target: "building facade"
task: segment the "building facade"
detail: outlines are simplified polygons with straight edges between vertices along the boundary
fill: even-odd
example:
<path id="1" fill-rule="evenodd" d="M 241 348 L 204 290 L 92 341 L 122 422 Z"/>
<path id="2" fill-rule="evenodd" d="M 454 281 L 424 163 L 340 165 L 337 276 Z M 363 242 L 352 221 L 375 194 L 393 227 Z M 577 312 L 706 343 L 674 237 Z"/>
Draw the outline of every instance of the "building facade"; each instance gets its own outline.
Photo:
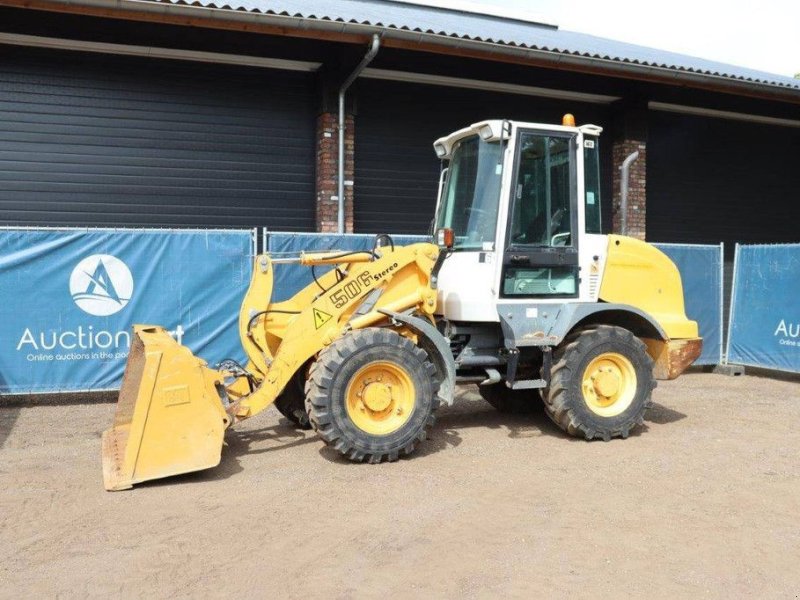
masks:
<path id="1" fill-rule="evenodd" d="M 0 8 L 0 221 L 3 225 L 207 227 L 259 227 L 287 231 L 336 231 L 338 214 L 338 92 L 364 56 L 374 34 L 379 34 L 381 47 L 345 94 L 345 226 L 350 232 L 426 233 L 432 219 L 440 167 L 431 147 L 434 138 L 490 117 L 558 123 L 565 112 L 574 113 L 578 122 L 601 125 L 603 221 L 605 231 L 619 229 L 620 164 L 633 150 L 640 153 L 631 170 L 627 221 L 630 234 L 657 242 L 715 243 L 796 242 L 800 208 L 794 197 L 800 186 L 800 81 L 559 30 L 551 25 L 384 1 L 347 0 L 305 1 L 242 0 L 238 5 L 160 0 L 6 0 Z"/>

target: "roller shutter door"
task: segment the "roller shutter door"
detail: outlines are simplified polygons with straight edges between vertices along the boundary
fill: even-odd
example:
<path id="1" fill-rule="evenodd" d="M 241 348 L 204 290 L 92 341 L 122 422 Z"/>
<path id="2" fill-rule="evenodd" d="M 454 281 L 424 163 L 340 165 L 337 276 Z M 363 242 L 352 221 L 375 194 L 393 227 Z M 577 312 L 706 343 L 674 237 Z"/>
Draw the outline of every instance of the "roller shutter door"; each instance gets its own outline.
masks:
<path id="1" fill-rule="evenodd" d="M 731 259 L 735 243 L 764 243 L 797 242 L 800 211 L 797 192 L 800 187 L 800 170 L 796 164 L 800 153 L 800 130 L 789 128 L 651 111 L 647 149 L 647 239 L 658 242 L 707 243 L 725 242 L 727 255 Z"/>
<path id="2" fill-rule="evenodd" d="M 0 224 L 11 225 L 238 227 L 266 226 L 272 229 L 314 230 L 314 140 L 315 130 L 313 80 L 308 73 L 70 52 L 3 47 L 0 56 Z"/>
<path id="3" fill-rule="evenodd" d="M 434 153 L 432 144 L 436 138 L 481 120 L 503 118 L 560 124 L 563 113 L 574 112 L 581 123 L 607 124 L 607 108 L 599 105 L 588 105 L 529 96 L 496 93 L 467 89 L 366 79 L 358 81 L 355 144 L 354 228 L 357 232 L 427 233 L 434 215 L 440 164 Z M 610 225 L 610 139 L 600 142 L 603 153 L 603 187 L 605 203 L 604 225 Z"/>

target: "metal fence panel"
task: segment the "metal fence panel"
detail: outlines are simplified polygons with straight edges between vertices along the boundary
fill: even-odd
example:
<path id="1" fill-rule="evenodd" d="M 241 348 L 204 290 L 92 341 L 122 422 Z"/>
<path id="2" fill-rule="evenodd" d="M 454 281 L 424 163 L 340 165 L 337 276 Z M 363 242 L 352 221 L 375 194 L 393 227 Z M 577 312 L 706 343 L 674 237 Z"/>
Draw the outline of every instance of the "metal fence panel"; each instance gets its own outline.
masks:
<path id="1" fill-rule="evenodd" d="M 727 354 L 727 362 L 737 364 L 794 372 L 800 372 L 800 270 L 800 244 L 779 245 L 737 245 L 736 249 Z"/>
<path id="2" fill-rule="evenodd" d="M 131 341 L 131 326 L 136 323 L 162 324 L 197 355 L 210 361 L 241 355 L 237 327 L 238 307 L 250 281 L 255 235 L 253 230 L 148 230 L 7 228 L 0 231 L 0 388 L 0 392 L 17 393 L 118 389 Z"/>
<path id="3" fill-rule="evenodd" d="M 676 264 L 681 275 L 684 293 L 686 315 L 698 323 L 700 334 L 703 338 L 703 352 L 694 364 L 701 365 L 714 365 L 722 363 L 723 337 L 723 245 L 654 244 Z"/>

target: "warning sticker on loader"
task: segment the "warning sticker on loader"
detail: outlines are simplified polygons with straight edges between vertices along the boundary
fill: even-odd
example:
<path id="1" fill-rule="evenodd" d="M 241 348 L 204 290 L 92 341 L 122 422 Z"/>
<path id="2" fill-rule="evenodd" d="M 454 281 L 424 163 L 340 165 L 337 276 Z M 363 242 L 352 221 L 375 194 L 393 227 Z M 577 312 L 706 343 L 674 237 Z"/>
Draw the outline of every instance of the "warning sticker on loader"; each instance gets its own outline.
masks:
<path id="1" fill-rule="evenodd" d="M 317 330 L 321 327 L 331 319 L 332 315 L 318 309 L 314 308 L 313 312 L 315 327 Z"/>

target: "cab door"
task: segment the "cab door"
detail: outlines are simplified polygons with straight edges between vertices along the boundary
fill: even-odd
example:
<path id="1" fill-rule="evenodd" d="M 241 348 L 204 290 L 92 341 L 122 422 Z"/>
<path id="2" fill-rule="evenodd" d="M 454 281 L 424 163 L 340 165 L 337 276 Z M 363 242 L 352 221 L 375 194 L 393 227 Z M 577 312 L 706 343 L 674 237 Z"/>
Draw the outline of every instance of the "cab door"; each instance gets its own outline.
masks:
<path id="1" fill-rule="evenodd" d="M 576 165 L 577 135 L 563 132 L 552 132 L 522 129 L 518 132 L 515 145 L 516 153 L 511 184 L 499 294 L 501 299 L 546 301 L 550 299 L 577 298 L 579 291 L 578 214 L 577 203 L 577 170 Z"/>

